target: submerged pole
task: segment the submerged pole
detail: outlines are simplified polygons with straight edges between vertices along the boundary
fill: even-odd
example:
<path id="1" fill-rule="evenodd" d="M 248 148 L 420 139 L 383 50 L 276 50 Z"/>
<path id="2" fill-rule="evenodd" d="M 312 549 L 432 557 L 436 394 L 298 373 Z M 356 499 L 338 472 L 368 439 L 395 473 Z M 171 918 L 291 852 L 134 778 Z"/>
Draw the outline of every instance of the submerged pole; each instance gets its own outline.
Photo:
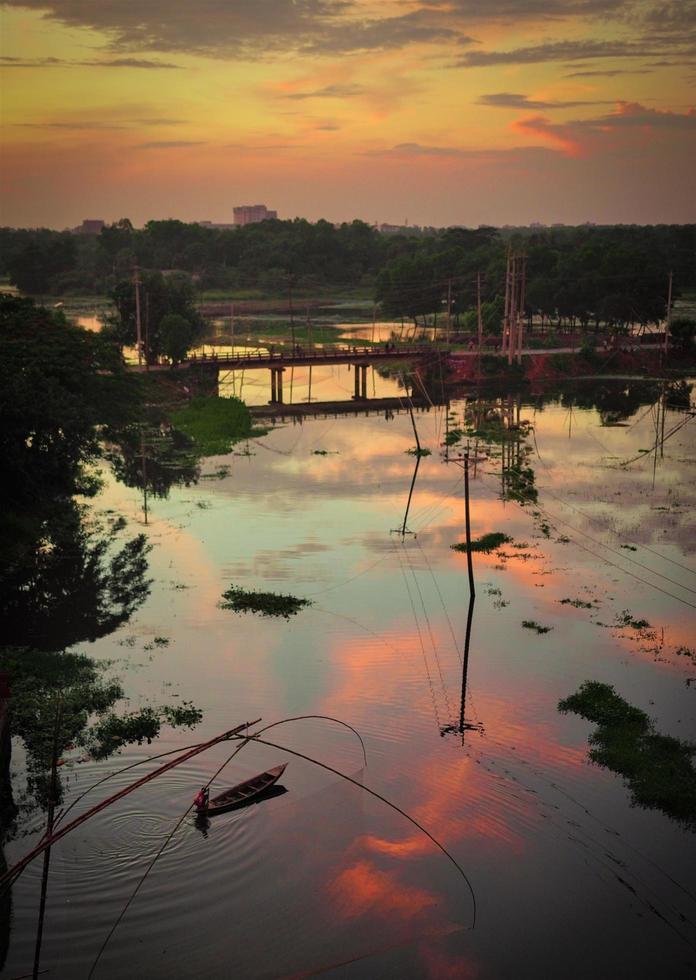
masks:
<path id="1" fill-rule="evenodd" d="M 55 807 L 57 800 L 57 764 L 59 735 L 62 716 L 62 704 L 58 704 L 56 714 L 52 747 L 51 776 L 47 816 L 46 837 L 50 837 L 53 832 Z M 40 960 L 45 912 L 49 871 L 50 867 L 51 846 L 44 851 L 39 912 L 32 977 L 35 980 L 39 974 Z"/>
<path id="2" fill-rule="evenodd" d="M 469 655 L 471 634 L 475 599 L 475 594 L 471 593 L 469 602 L 465 638 L 462 674 L 462 682 L 460 708 L 459 731 L 462 736 L 466 728 L 465 713 L 468 672 Z"/>
<path id="3" fill-rule="evenodd" d="M 470 510 L 469 495 L 469 454 L 468 447 L 464 457 L 464 477 L 465 499 L 465 523 L 467 554 L 467 561 L 470 591 L 470 597 L 475 598 L 475 587 L 471 546 Z"/>

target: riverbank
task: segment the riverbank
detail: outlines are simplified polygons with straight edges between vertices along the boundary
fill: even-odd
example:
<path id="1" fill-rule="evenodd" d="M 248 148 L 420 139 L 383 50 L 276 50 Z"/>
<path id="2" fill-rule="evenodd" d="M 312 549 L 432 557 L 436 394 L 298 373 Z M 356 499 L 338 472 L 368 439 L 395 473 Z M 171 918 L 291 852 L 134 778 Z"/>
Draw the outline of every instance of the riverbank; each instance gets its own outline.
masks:
<path id="1" fill-rule="evenodd" d="M 558 351 L 524 351 L 521 364 L 509 365 L 502 355 L 484 354 L 480 358 L 475 354 L 453 351 L 448 360 L 448 382 L 507 381 L 512 379 L 529 383 L 565 380 L 591 376 L 620 375 L 659 377 L 678 377 L 693 373 L 696 368 L 696 358 L 693 353 L 670 351 L 666 358 L 661 348 L 645 348 L 631 351 L 592 351 L 565 349 Z"/>

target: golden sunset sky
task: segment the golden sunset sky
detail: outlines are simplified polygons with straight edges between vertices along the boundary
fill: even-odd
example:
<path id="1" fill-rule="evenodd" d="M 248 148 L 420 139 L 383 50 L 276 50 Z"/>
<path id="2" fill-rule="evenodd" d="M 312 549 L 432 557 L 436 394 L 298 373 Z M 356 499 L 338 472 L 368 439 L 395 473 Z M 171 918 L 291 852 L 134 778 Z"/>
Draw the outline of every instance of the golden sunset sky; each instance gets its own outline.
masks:
<path id="1" fill-rule="evenodd" d="M 2 225 L 64 227 L 91 217 L 113 221 L 127 215 L 137 226 L 154 217 L 231 222 L 233 205 L 262 202 L 285 218 L 302 217 L 434 225 L 548 222 L 688 222 L 696 219 L 696 0 L 219 0 L 10 0 L 2 5 Z"/>

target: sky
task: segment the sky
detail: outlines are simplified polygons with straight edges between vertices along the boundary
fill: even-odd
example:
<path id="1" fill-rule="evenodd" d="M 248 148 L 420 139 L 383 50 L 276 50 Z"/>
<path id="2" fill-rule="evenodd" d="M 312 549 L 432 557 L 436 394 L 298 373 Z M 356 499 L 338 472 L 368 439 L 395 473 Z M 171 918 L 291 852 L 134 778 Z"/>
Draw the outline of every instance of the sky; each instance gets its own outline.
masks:
<path id="1" fill-rule="evenodd" d="M 7 0 L 1 4 L 2 139 L 0 225 L 72 227 L 86 218 L 131 219 L 137 226 L 157 217 L 231 222 L 234 205 L 264 203 L 281 217 L 435 225 L 562 223 L 679 223 L 696 221 L 696 0 L 195 0 Z"/>

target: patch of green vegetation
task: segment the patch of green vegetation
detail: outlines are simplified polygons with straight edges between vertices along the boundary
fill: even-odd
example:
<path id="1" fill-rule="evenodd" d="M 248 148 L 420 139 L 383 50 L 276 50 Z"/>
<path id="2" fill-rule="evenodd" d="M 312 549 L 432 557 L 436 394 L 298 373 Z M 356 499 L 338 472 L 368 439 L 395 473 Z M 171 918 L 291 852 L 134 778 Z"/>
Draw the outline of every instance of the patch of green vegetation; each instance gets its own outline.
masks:
<path id="1" fill-rule="evenodd" d="M 430 449 L 424 448 L 418 448 L 417 447 L 406 450 L 406 454 L 416 457 L 426 457 L 432 454 Z"/>
<path id="2" fill-rule="evenodd" d="M 566 605 L 570 605 L 576 608 L 593 609 L 594 607 L 593 602 L 587 602 L 578 598 L 572 599 L 567 597 L 559 600 L 560 604 Z"/>
<path id="3" fill-rule="evenodd" d="M 161 709 L 164 719 L 173 727 L 184 727 L 193 728 L 203 719 L 202 711 L 194 706 L 192 702 L 188 701 L 183 701 L 180 705 L 174 706 L 165 706 Z"/>
<path id="4" fill-rule="evenodd" d="M 312 605 L 310 600 L 287 595 L 249 590 L 233 586 L 223 593 L 224 602 L 219 604 L 221 608 L 243 613 L 252 612 L 268 617 L 283 617 L 287 620 L 306 606 Z"/>
<path id="5" fill-rule="evenodd" d="M 541 635 L 550 632 L 554 627 L 543 626 L 537 623 L 536 621 L 524 620 L 521 624 L 523 628 L 535 631 L 536 633 Z"/>
<path id="6" fill-rule="evenodd" d="M 596 681 L 586 681 L 575 694 L 559 702 L 558 708 L 562 713 L 573 712 L 599 726 L 590 737 L 590 760 L 596 764 L 610 769 L 623 777 L 632 795 L 632 803 L 646 808 L 657 809 L 686 825 L 691 830 L 696 830 L 696 769 L 693 763 L 696 744 L 659 734 L 647 714 L 627 702 L 616 693 L 613 687 Z"/>
<path id="7" fill-rule="evenodd" d="M 185 407 L 174 412 L 171 417 L 172 424 L 191 438 L 199 451 L 205 456 L 227 454 L 234 443 L 252 435 L 252 422 L 250 413 L 245 403 L 236 398 L 213 397 L 196 397 Z"/>
<path id="8" fill-rule="evenodd" d="M 635 630 L 643 630 L 651 628 L 651 624 L 645 619 L 635 619 L 629 610 L 624 610 L 619 614 L 617 614 L 615 621 L 616 626 L 620 628 L 631 628 Z"/>
<path id="9" fill-rule="evenodd" d="M 496 550 L 503 544 L 509 543 L 513 540 L 509 536 L 501 532 L 490 532 L 472 541 L 470 548 L 471 552 L 476 552 L 489 553 Z M 468 550 L 466 543 L 459 543 L 451 546 L 452 550 L 466 553 Z"/>
<path id="10" fill-rule="evenodd" d="M 623 544 L 619 546 L 625 550 L 629 550 L 635 552 L 638 550 L 635 546 L 627 544 Z"/>
<path id="11" fill-rule="evenodd" d="M 218 468 L 210 473 L 202 474 L 200 478 L 203 479 L 216 479 L 220 480 L 228 476 L 230 472 L 230 467 L 225 465 Z"/>

